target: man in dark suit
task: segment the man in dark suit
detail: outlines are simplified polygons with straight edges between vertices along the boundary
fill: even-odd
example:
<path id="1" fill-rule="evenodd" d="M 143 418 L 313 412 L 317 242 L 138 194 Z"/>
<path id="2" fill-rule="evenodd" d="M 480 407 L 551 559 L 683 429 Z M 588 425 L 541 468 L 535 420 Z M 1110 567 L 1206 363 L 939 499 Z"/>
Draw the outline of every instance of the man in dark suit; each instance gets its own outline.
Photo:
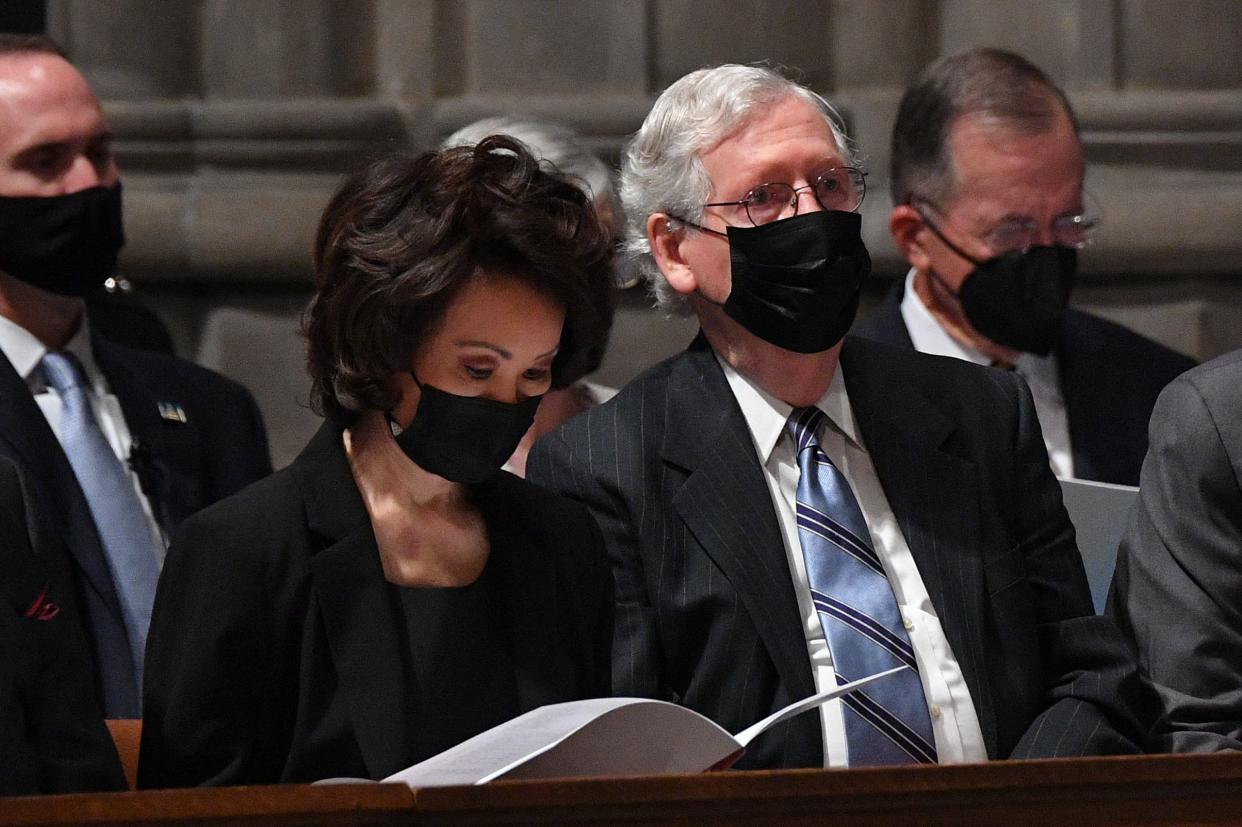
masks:
<path id="1" fill-rule="evenodd" d="M 1136 485 L 1146 445 L 1146 424 L 1158 393 L 1193 361 L 1116 324 L 1066 307 L 1076 268 L 1076 251 L 1089 244 L 1095 224 L 1083 195 L 1084 160 L 1076 120 L 1066 97 L 1039 69 L 1017 55 L 993 49 L 975 49 L 933 63 L 904 95 L 893 132 L 890 231 L 912 270 L 854 332 L 892 345 L 1016 370 L 1030 385 L 1052 464 L 1058 476 Z"/>
<path id="2" fill-rule="evenodd" d="M 118 756 L 103 719 L 91 673 L 89 649 L 71 605 L 64 602 L 65 585 L 49 573 L 44 560 L 60 556 L 60 537 L 51 529 L 25 475 L 14 461 L 0 454 L 0 577 L 0 795 L 121 790 L 126 786 Z"/>
<path id="3" fill-rule="evenodd" d="M 1150 422 L 1150 448 L 1143 466 L 1139 499 L 1120 547 L 1108 610 L 1120 627 L 1137 642 L 1140 661 L 1162 701 L 1163 719 L 1153 746 L 1161 751 L 1242 751 L 1242 540 L 1242 351 L 1235 351 L 1200 366 L 1178 378 L 1161 393 Z"/>
<path id="4" fill-rule="evenodd" d="M 690 706 L 733 732 L 796 700 L 895 663 L 912 667 L 850 697 L 778 726 L 752 744 L 740 767 L 782 767 L 877 764 L 1136 751 L 1141 729 L 1129 706 L 1138 687 L 1132 657 L 1112 623 L 1093 614 L 1085 576 L 1040 437 L 1029 391 L 1015 375 L 841 336 L 852 320 L 869 262 L 858 231 L 862 181 L 826 101 L 764 68 L 723 66 L 691 73 L 665 90 L 627 150 L 622 187 L 633 253 L 642 254 L 656 294 L 667 307 L 689 307 L 703 330 L 687 351 L 647 371 L 615 396 L 537 443 L 528 464 L 529 478 L 586 503 L 606 535 L 615 575 L 617 601 L 613 675 L 616 693 L 661 698 Z"/>
<path id="5" fill-rule="evenodd" d="M 82 297 L 98 289 L 111 273 L 121 243 L 120 186 L 109 133 L 97 100 L 80 74 L 44 39 L 0 35 L 0 452 L 23 465 L 62 536 L 70 559 L 53 563 L 64 567 L 90 638 L 103 706 L 109 717 L 138 717 L 143 646 L 166 536 L 183 518 L 271 471 L 265 433 L 255 402 L 242 387 L 189 363 L 112 343 L 92 333 Z"/>

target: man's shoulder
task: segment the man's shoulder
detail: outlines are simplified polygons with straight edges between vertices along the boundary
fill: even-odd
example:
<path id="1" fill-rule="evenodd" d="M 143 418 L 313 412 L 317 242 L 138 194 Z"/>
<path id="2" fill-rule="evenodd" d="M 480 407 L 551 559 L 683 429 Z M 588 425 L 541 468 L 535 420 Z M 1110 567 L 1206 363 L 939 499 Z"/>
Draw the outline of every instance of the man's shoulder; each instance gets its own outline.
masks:
<path id="1" fill-rule="evenodd" d="M 875 381 L 881 380 L 895 387 L 910 385 L 917 389 L 929 384 L 943 388 L 960 383 L 967 387 L 990 387 L 1005 386 L 1004 377 L 1009 376 L 1007 372 L 985 367 L 966 360 L 948 356 L 929 354 L 860 335 L 852 334 L 846 337 L 842 357 L 849 377 L 849 370 L 864 374 Z"/>
<path id="2" fill-rule="evenodd" d="M 1164 395 L 1196 396 L 1211 410 L 1225 405 L 1232 411 L 1242 399 L 1242 349 L 1238 349 L 1197 366 L 1182 374 L 1166 388 Z"/>
<path id="3" fill-rule="evenodd" d="M 911 349 L 913 345 L 901 313 L 901 304 L 904 294 L 904 279 L 898 279 L 870 313 L 856 323 L 851 330 L 852 335 L 885 343 L 890 345 Z"/>
<path id="4" fill-rule="evenodd" d="M 673 388 L 684 382 L 693 382 L 702 378 L 705 371 L 720 370 L 709 346 L 698 347 L 696 342 L 686 350 L 665 359 L 645 369 L 625 384 L 608 400 L 569 420 L 564 427 L 572 426 L 576 429 L 592 429 L 608 423 L 610 428 L 640 419 L 649 419 L 653 413 L 652 404 L 663 406 Z"/>
<path id="5" fill-rule="evenodd" d="M 1063 335 L 1063 358 L 1069 358 L 1090 354 L 1103 361 L 1109 362 L 1114 368 L 1132 368 L 1146 375 L 1163 380 L 1162 385 L 1196 365 L 1193 359 L 1110 320 L 1086 312 L 1071 309 L 1067 311 Z"/>
<path id="6" fill-rule="evenodd" d="M 200 395 L 225 393 L 231 395 L 249 395 L 248 391 L 239 383 L 212 370 L 180 357 L 155 351 L 136 348 L 99 338 L 95 345 L 97 355 L 102 355 L 108 362 L 124 365 L 136 380 L 157 390 L 168 388 L 174 388 Z"/>

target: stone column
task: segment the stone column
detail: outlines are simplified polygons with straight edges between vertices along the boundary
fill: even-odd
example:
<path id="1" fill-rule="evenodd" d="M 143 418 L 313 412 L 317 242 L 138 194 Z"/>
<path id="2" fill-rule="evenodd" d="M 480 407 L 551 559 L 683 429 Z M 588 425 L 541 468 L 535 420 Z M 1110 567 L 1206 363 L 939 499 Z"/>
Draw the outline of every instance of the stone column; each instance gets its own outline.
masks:
<path id="1" fill-rule="evenodd" d="M 91 83 L 100 100 L 128 100 L 171 99 L 196 96 L 200 90 L 198 37 L 199 25 L 199 3 L 158 0 L 47 0 L 48 34 L 62 46 Z"/>

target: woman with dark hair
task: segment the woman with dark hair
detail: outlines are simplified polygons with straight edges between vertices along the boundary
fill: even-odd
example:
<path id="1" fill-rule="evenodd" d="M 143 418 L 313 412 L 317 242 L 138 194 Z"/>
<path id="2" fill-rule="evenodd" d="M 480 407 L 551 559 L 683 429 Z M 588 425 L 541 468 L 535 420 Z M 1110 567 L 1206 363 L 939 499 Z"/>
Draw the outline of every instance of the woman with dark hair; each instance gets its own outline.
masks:
<path id="1" fill-rule="evenodd" d="M 383 777 L 526 711 L 545 704 L 609 694 L 612 584 L 601 535 L 585 509 L 498 469 L 526 430 L 543 392 L 575 381 L 603 343 L 611 320 L 609 246 L 587 199 L 574 185 L 541 168 L 518 142 L 495 135 L 476 146 L 377 161 L 346 181 L 323 213 L 315 250 L 316 292 L 305 318 L 313 403 L 328 420 L 291 466 L 186 521 L 171 546 L 158 591 L 147 651 L 140 786 L 171 786 L 309 781 L 330 776 Z"/>

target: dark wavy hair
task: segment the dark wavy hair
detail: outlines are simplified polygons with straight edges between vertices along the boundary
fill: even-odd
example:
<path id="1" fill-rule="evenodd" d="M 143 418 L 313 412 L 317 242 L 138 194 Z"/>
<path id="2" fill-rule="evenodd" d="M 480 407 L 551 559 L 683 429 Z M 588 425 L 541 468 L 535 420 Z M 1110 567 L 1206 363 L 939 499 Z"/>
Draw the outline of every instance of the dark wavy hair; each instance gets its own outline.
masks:
<path id="1" fill-rule="evenodd" d="M 321 414 L 347 425 L 363 410 L 390 410 L 399 400 L 386 381 L 392 374 L 407 370 L 413 355 L 436 328 L 455 296 L 470 280 L 495 276 L 519 279 L 561 304 L 566 312 L 560 348 L 552 366 L 553 387 L 566 386 L 598 366 L 613 316 L 609 240 L 581 189 L 535 159 L 522 144 L 507 136 L 493 135 L 473 146 L 378 158 L 345 180 L 321 217 L 314 252 L 316 291 L 304 317 L 303 330 L 307 339 L 312 407 Z"/>

